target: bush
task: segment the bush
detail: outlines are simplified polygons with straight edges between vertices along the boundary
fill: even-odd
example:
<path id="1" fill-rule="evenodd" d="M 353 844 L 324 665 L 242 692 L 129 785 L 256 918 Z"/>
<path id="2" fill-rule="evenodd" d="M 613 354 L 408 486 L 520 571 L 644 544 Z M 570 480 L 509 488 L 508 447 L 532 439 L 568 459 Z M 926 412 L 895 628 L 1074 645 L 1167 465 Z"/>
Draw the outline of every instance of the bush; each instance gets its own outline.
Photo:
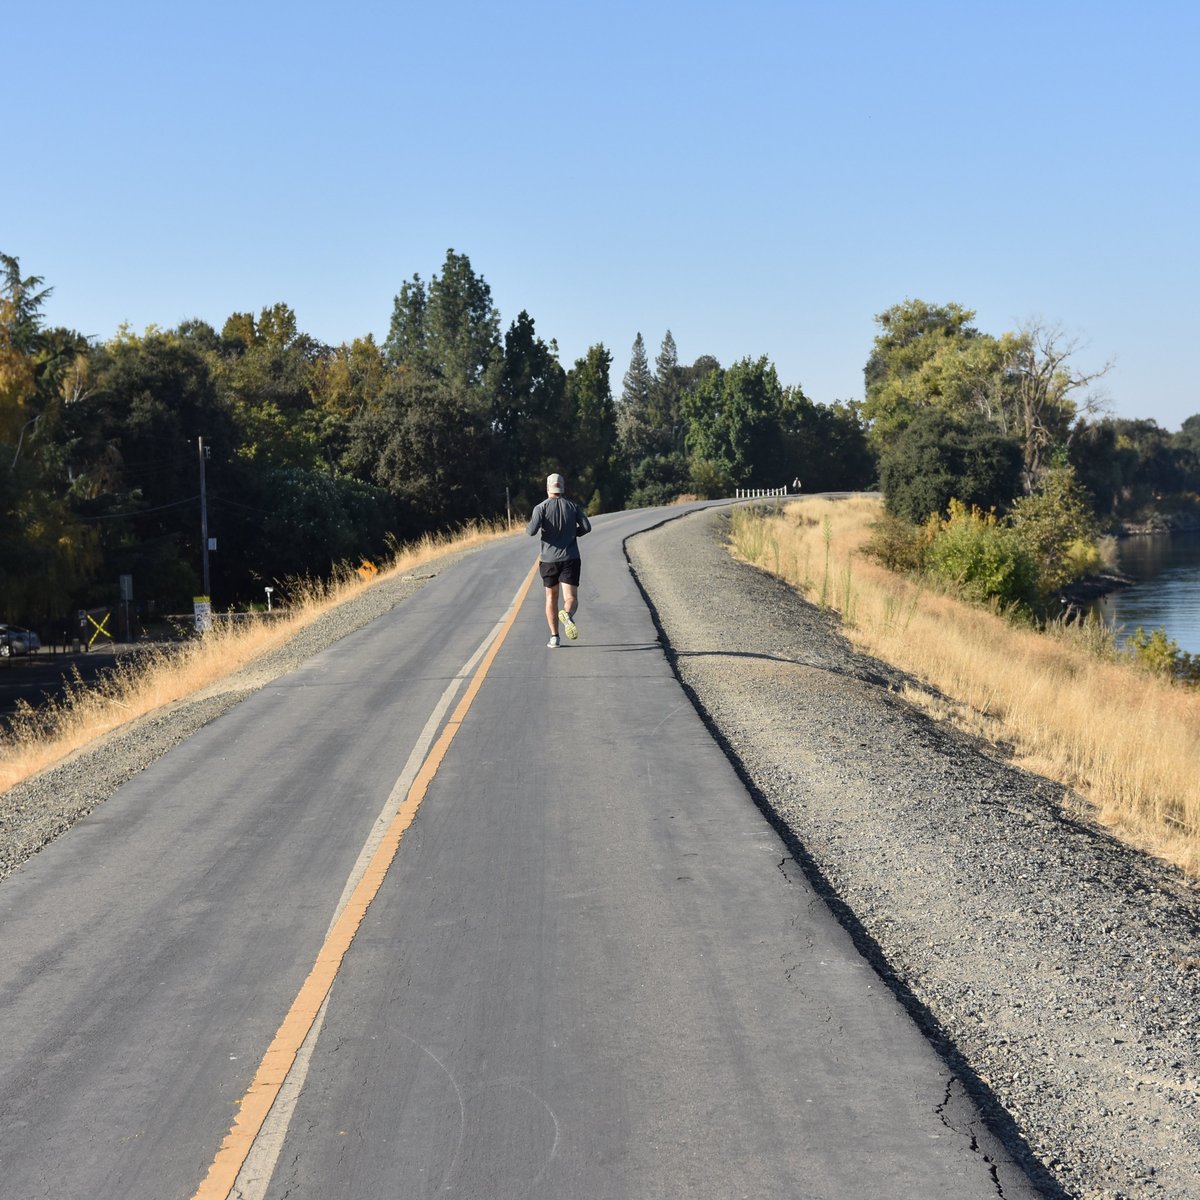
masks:
<path id="1" fill-rule="evenodd" d="M 925 526 L 916 526 L 903 518 L 885 511 L 873 527 L 872 535 L 863 550 L 890 570 L 907 574 L 918 574 L 924 571 L 926 551 L 940 524 L 937 520 Z"/>
<path id="2" fill-rule="evenodd" d="M 1017 606 L 1033 608 L 1037 601 L 1037 572 L 1033 560 L 1014 532 L 993 513 L 985 513 L 976 507 L 967 508 L 962 502 L 952 499 L 949 504 L 949 518 L 941 522 L 925 553 L 926 567 L 936 575 L 956 585 L 968 599 L 985 602 L 995 601 L 1006 607 Z"/>
<path id="3" fill-rule="evenodd" d="M 1164 628 L 1156 628 L 1147 634 L 1140 625 L 1125 644 L 1125 652 L 1137 665 L 1155 674 L 1191 683 L 1200 682 L 1200 657 L 1181 650 L 1175 640 L 1169 638 Z"/>
<path id="4" fill-rule="evenodd" d="M 1101 550 L 1097 542 L 1076 537 L 1064 549 L 1062 560 L 1064 569 L 1069 572 L 1072 579 L 1081 579 L 1095 574 L 1104 566 Z"/>
<path id="5" fill-rule="evenodd" d="M 731 496 L 735 489 L 735 484 L 726 464 L 720 460 L 697 458 L 691 458 L 689 466 L 691 487 L 700 499 L 717 499 Z"/>
<path id="6" fill-rule="evenodd" d="M 627 508 L 650 507 L 670 504 L 677 496 L 690 490 L 691 479 L 687 460 L 681 453 L 647 457 L 638 463 L 632 474 L 630 495 L 627 502 Z"/>
<path id="7" fill-rule="evenodd" d="M 1019 541 L 1036 565 L 1038 591 L 1043 600 L 1049 599 L 1066 584 L 1095 572 L 1101 561 L 1097 527 L 1089 495 L 1078 481 L 1072 467 L 1062 467 L 1049 471 L 1034 494 L 1022 498 L 1014 503 L 1010 521 Z"/>

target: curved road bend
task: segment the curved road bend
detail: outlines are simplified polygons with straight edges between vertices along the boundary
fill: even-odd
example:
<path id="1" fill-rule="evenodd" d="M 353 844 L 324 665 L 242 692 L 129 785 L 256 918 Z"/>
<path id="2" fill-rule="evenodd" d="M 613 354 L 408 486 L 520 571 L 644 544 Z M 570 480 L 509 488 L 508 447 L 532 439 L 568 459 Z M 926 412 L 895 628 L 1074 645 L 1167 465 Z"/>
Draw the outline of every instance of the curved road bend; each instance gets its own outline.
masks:
<path id="1" fill-rule="evenodd" d="M 521 535 L 469 556 L 389 614 L 257 693 L 174 749 L 0 886 L 0 1195 L 5 1200 L 163 1200 L 229 1193 L 248 1199 L 364 1200 L 448 1196 L 502 1200 L 712 1197 L 965 1199 L 1036 1194 L 988 1135 L 941 1063 L 809 888 L 677 685 L 622 553 L 625 537 L 682 511 L 675 508 L 602 517 L 586 541 L 579 642 L 550 652 L 535 580 L 439 764 L 316 1015 L 310 973 L 378 834 L 410 787 L 532 566 L 535 544 Z M 308 1015 L 290 1018 L 275 1075 L 292 1070 L 253 1144 L 230 1126 L 263 1099 L 260 1063 L 299 995 Z"/>

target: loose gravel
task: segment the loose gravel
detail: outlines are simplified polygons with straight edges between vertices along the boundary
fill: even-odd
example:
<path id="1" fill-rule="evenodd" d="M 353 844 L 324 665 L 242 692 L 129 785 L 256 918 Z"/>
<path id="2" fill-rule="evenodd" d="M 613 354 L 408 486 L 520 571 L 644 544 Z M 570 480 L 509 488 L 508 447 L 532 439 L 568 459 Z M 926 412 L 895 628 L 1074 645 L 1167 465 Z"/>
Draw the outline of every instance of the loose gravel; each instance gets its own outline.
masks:
<path id="1" fill-rule="evenodd" d="M 779 580 L 733 559 L 726 549 L 728 512 L 711 511 L 672 522 L 626 543 L 631 565 L 651 605 L 677 675 L 806 873 L 980 1105 L 994 1129 L 1046 1195 L 1088 1199 L 1200 1197 L 1200 894 L 1176 871 L 1116 841 L 1090 821 L 1084 808 L 1058 785 L 1008 765 L 990 748 L 932 720 L 897 695 L 913 679 L 850 648 L 833 619 Z"/>
<path id="2" fill-rule="evenodd" d="M 1060 786 L 1007 765 L 988 748 L 934 722 L 899 698 L 905 675 L 850 648 L 833 620 L 778 580 L 732 559 L 725 548 L 728 514 L 708 510 L 630 539 L 626 548 L 679 678 L 797 862 L 954 1071 L 1006 1145 L 1046 1195 L 1084 1200 L 1200 1197 L 1200 896 L 1177 872 L 1112 840 Z M 0 797 L 0 878 L 112 794 L 122 783 L 244 697 L 391 609 L 468 552 L 462 550 L 373 588 L 320 618 L 282 648 L 205 693 L 152 715 Z"/>

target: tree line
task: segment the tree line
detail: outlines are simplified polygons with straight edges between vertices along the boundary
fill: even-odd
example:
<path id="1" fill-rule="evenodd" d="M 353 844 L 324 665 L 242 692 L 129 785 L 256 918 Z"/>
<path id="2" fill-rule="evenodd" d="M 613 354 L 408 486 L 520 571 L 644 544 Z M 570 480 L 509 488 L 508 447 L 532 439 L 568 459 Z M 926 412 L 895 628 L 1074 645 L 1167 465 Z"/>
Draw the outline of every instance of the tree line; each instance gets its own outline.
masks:
<path id="1" fill-rule="evenodd" d="M 1148 419 L 1123 419 L 1107 416 L 1104 394 L 1097 387 L 1112 364 L 1088 371 L 1075 365 L 1081 347 L 1058 329 L 1036 322 L 996 337 L 976 328 L 973 312 L 956 304 L 936 305 L 909 299 L 877 316 L 879 331 L 865 369 L 865 397 L 861 411 L 878 464 L 881 485 L 892 513 L 920 523 L 933 513 L 946 513 L 950 499 L 1005 514 L 1019 498 L 1037 494 L 1054 472 L 1070 472 L 1096 518 L 1108 524 L 1176 511 L 1194 514 L 1200 485 L 1200 414 L 1189 417 L 1174 435 Z"/>
<path id="2" fill-rule="evenodd" d="M 593 513 L 670 501 L 681 494 L 716 497 L 738 486 L 777 486 L 799 475 L 812 488 L 867 488 L 876 475 L 864 424 L 853 404 L 818 405 L 781 380 L 765 356 L 723 365 L 710 355 L 682 365 L 668 330 L 652 366 L 639 333 L 619 393 L 611 385 L 613 354 L 600 342 L 568 366 L 524 310 L 504 329 L 489 286 L 464 254 L 449 250 L 439 273 L 402 283 L 382 345 L 370 334 L 332 347 L 301 330 L 286 303 L 229 315 L 220 330 L 200 319 L 96 340 L 47 323 L 43 311 L 51 289 L 5 254 L 0 261 L 0 619 L 36 624 L 115 600 L 120 576 L 132 576 L 135 600 L 168 612 L 185 612 L 201 589 L 200 469 L 203 460 L 214 603 L 224 608 L 263 600 L 263 586 L 383 554 L 388 544 L 476 520 L 525 515 L 542 495 L 545 475 L 562 471 L 574 495 Z"/>
<path id="3" fill-rule="evenodd" d="M 707 498 L 802 480 L 806 491 L 882 488 L 893 516 L 915 524 L 949 512 L 952 499 L 1005 520 L 1023 497 L 1071 495 L 1100 523 L 1193 504 L 1200 487 L 1200 414 L 1173 435 L 1151 422 L 1106 417 L 1092 386 L 1106 373 L 1075 368 L 1076 347 L 1055 330 L 1035 325 L 996 337 L 976 329 L 970 309 L 909 299 L 883 312 L 864 372 L 864 399 L 822 406 L 782 380 L 766 356 L 724 364 L 708 354 L 684 365 L 668 330 L 652 363 L 639 332 L 618 391 L 612 388 L 613 353 L 599 341 L 568 365 L 523 309 L 504 329 L 487 282 L 464 255 L 450 249 L 438 273 L 401 284 L 382 345 L 371 334 L 331 347 L 299 329 L 294 311 L 284 303 L 228 316 L 220 330 L 199 319 L 98 340 L 46 323 L 43 310 L 51 289 L 0 254 L 0 619 L 35 624 L 115 601 L 120 576 L 133 576 L 135 599 L 165 611 L 186 611 L 201 588 L 200 457 L 204 458 L 214 602 L 224 608 L 263 600 L 262 587 L 382 554 L 390 542 L 511 513 L 521 520 L 541 496 L 544 476 L 559 470 L 590 513 L 667 503 L 683 493 Z"/>

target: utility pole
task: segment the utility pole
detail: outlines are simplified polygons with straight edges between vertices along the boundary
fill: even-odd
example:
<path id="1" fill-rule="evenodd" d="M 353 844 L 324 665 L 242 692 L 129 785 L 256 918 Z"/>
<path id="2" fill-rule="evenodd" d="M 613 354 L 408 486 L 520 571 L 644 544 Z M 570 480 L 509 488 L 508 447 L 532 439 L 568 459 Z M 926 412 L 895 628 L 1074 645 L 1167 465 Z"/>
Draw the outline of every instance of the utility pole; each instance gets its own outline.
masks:
<path id="1" fill-rule="evenodd" d="M 205 462 L 209 455 L 209 450 L 204 444 L 202 435 L 198 440 L 201 517 L 202 572 L 203 578 L 203 593 L 206 598 L 211 599 L 210 584 L 209 555 L 208 521 L 205 470 Z"/>

